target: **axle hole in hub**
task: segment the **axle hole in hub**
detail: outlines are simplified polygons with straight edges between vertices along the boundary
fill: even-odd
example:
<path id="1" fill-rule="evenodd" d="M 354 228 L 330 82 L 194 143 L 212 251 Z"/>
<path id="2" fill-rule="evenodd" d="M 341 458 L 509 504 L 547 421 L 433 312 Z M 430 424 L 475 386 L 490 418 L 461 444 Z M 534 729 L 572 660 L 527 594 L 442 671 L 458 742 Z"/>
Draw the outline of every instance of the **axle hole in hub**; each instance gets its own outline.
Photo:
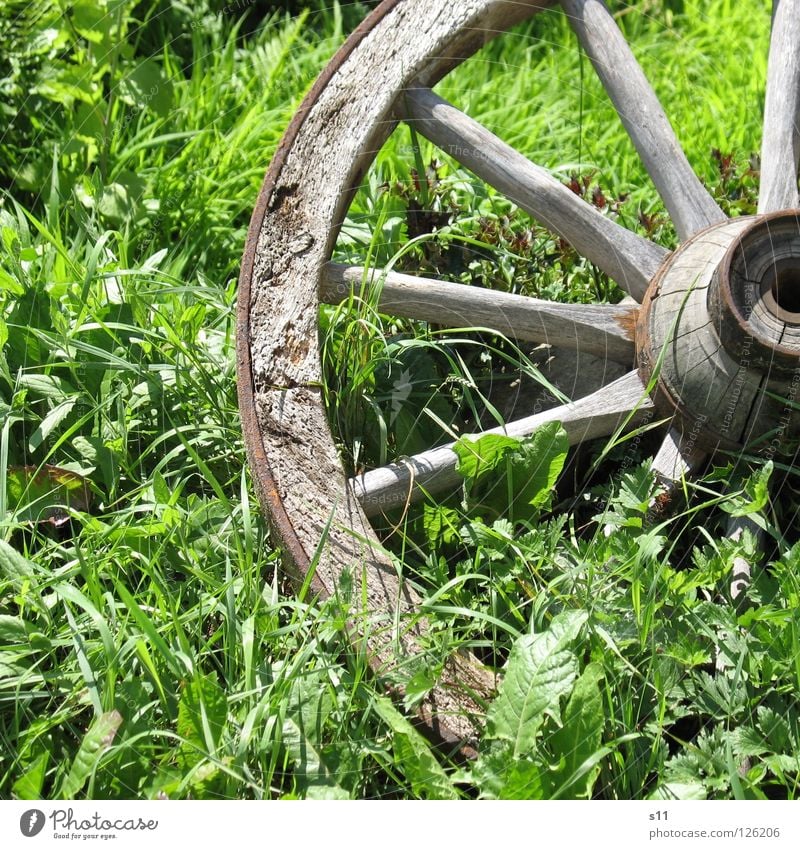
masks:
<path id="1" fill-rule="evenodd" d="M 776 303 L 782 311 L 796 314 L 800 320 L 800 269 L 790 268 L 777 271 L 771 290 Z"/>
<path id="2" fill-rule="evenodd" d="M 771 266 L 764 276 L 762 283 L 762 297 L 765 304 L 772 313 L 781 321 L 788 324 L 800 324 L 800 259 L 793 259 L 789 261 L 778 262 Z"/>

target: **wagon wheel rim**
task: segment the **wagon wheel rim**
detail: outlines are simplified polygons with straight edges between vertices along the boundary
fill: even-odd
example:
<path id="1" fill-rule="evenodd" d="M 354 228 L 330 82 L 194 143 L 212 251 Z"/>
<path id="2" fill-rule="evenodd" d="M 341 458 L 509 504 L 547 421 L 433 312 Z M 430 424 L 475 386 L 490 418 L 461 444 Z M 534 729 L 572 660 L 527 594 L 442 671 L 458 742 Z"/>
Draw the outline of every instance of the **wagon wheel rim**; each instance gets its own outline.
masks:
<path id="1" fill-rule="evenodd" d="M 252 217 L 240 274 L 237 328 L 237 378 L 244 439 L 259 498 L 291 573 L 323 599 L 340 593 L 343 574 L 365 580 L 367 605 L 349 614 L 352 644 L 364 650 L 379 677 L 416 652 L 426 629 L 416 593 L 401 581 L 366 518 L 423 487 L 433 490 L 453 482 L 454 455 L 447 445 L 347 483 L 328 425 L 320 393 L 316 316 L 321 298 L 333 303 L 352 287 L 361 271 L 330 264 L 335 239 L 357 183 L 398 120 L 403 120 L 510 199 L 606 273 L 645 307 L 588 306 L 582 313 L 567 305 L 529 303 L 523 322 L 534 337 L 540 325 L 544 338 L 572 323 L 575 347 L 587 333 L 613 360 L 630 356 L 631 372 L 591 396 L 506 426 L 505 432 L 523 436 L 548 421 L 562 421 L 572 444 L 604 435 L 662 412 L 672 422 L 653 461 L 654 471 L 667 485 L 695 471 L 714 448 L 713 439 L 692 437 L 696 416 L 655 363 L 672 342 L 658 308 L 677 287 L 675 270 L 682 256 L 709 267 L 704 289 L 728 292 L 729 277 L 713 276 L 770 216 L 785 228 L 800 204 L 797 191 L 800 143 L 800 0 L 780 0 L 773 15 L 764 124 L 762 180 L 757 217 L 747 221 L 727 219 L 693 172 L 656 97 L 610 13 L 600 0 L 562 0 L 562 6 L 666 207 L 683 245 L 673 254 L 604 217 L 553 178 L 431 91 L 431 86 L 495 35 L 551 6 L 550 0 L 513 3 L 502 0 L 467 0 L 455 11 L 443 0 L 386 0 L 357 28 L 317 80 L 289 126 L 270 165 Z M 493 674 L 471 655 L 452 655 L 437 683 L 418 707 L 417 722 L 436 740 L 470 755 L 480 734 L 481 716 L 497 682 Z M 412 46 L 400 60 L 393 52 L 382 65 L 384 85 L 368 104 L 357 83 L 365 81 L 363 60 L 394 39 Z M 344 148 L 334 160 L 301 164 L 302 156 L 323 148 L 332 121 Z M 767 348 L 780 346 L 783 328 L 796 322 L 773 309 L 768 319 Z M 396 274 L 390 281 L 400 302 L 404 286 L 420 286 L 414 278 Z M 786 256 L 800 259 L 796 227 L 787 238 Z M 495 316 L 522 306 L 498 299 L 489 305 Z M 325 190 L 313 199 L 316 216 L 309 217 L 310 200 L 303 182 Z M 800 345 L 791 340 L 788 365 L 797 368 Z M 424 48 L 406 39 L 423 32 Z M 768 225 L 758 244 L 762 247 L 771 237 Z M 797 431 L 796 415 L 785 432 Z M 775 285 L 765 290 L 778 300 Z M 737 313 L 738 301 L 724 315 Z M 721 325 L 722 311 L 711 316 Z"/>

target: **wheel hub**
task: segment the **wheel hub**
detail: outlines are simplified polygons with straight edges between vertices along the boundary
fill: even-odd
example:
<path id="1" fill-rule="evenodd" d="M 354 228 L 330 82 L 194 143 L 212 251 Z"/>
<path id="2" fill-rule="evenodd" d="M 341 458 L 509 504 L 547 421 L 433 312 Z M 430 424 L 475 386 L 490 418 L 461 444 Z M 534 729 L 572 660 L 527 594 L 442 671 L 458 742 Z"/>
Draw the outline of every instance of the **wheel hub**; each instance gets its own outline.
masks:
<path id="1" fill-rule="evenodd" d="M 644 300 L 637 329 L 637 356 L 640 373 L 652 390 L 653 400 L 660 413 L 674 418 L 687 444 L 706 450 L 740 450 L 746 447 L 768 454 L 794 452 L 800 430 L 800 220 L 796 211 L 738 218 L 700 232 L 673 253 L 651 283 Z"/>

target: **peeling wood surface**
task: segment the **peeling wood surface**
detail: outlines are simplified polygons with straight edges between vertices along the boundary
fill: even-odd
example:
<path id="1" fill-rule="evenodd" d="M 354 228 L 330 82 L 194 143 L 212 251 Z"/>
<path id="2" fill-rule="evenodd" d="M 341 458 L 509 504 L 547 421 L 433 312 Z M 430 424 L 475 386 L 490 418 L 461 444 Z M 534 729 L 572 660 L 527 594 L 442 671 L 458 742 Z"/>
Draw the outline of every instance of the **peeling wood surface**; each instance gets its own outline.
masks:
<path id="1" fill-rule="evenodd" d="M 710 225 L 723 223 L 726 217 L 693 171 L 662 107 L 645 75 L 609 11 L 602 0 L 562 0 L 561 4 L 582 44 L 668 210 L 680 238 L 684 240 Z"/>
<path id="2" fill-rule="evenodd" d="M 668 254 L 665 249 L 622 227 L 587 203 L 542 168 L 536 165 L 468 116 L 430 90 L 421 88 L 408 91 L 400 104 L 405 118 L 416 130 L 516 204 L 553 232 L 567 240 L 576 250 L 615 280 L 620 287 L 640 301 L 650 281 Z"/>
<path id="3" fill-rule="evenodd" d="M 321 301 L 332 304 L 339 303 L 354 293 L 371 303 L 377 300 L 379 310 L 388 314 L 426 321 L 452 327 L 477 327 L 491 329 L 512 338 L 578 350 L 632 366 L 634 358 L 634 337 L 638 306 L 563 304 L 478 287 L 392 272 L 365 271 L 364 267 L 327 263 L 320 288 Z"/>

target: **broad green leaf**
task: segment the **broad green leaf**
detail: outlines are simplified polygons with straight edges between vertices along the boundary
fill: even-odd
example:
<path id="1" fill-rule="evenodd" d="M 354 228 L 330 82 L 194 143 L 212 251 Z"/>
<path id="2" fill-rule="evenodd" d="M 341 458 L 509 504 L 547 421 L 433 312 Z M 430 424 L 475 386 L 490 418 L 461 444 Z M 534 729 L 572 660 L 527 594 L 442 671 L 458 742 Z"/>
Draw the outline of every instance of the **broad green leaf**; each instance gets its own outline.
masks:
<path id="1" fill-rule="evenodd" d="M 87 732 L 73 761 L 70 771 L 63 781 L 58 796 L 63 799 L 74 799 L 84 786 L 96 768 L 104 752 L 111 746 L 118 731 L 123 721 L 122 716 L 116 711 L 111 711 L 97 717 Z"/>
<path id="2" fill-rule="evenodd" d="M 320 788 L 325 787 L 336 793 L 343 792 L 338 785 L 335 775 L 328 768 L 319 743 L 306 733 L 296 717 L 284 719 L 282 726 L 282 742 L 295 766 L 295 774 L 302 789 L 308 790 L 312 787 Z"/>
<path id="3" fill-rule="evenodd" d="M 745 484 L 745 492 L 750 500 L 743 504 L 721 502 L 721 508 L 735 517 L 740 517 L 757 513 L 765 509 L 769 502 L 769 481 L 774 469 L 773 461 L 769 460 L 748 479 Z"/>
<path id="4" fill-rule="evenodd" d="M 27 582 L 31 584 L 35 584 L 35 565 L 5 541 L 0 538 L 0 574 L 5 574 L 18 588 L 22 583 Z"/>
<path id="5" fill-rule="evenodd" d="M 350 794 L 345 790 L 338 786 L 326 784 L 312 784 L 306 790 L 304 798 L 314 800 L 330 800 L 341 801 L 350 799 Z"/>
<path id="6" fill-rule="evenodd" d="M 516 758 L 512 755 L 511 744 L 504 741 L 492 741 L 482 752 L 471 773 L 472 778 L 479 788 L 482 798 L 510 800 L 534 800 L 550 798 L 550 776 L 547 769 L 525 756 Z"/>
<path id="7" fill-rule="evenodd" d="M 149 109 L 160 117 L 164 117 L 168 114 L 173 102 L 173 88 L 171 80 L 166 77 L 159 62 L 155 59 L 149 58 L 138 63 L 134 69 L 120 82 L 119 89 L 120 99 L 138 110 Z"/>
<path id="8" fill-rule="evenodd" d="M 34 87 L 33 91 L 44 97 L 62 105 L 66 103 L 72 105 L 72 101 L 76 100 L 80 102 L 91 103 L 97 102 L 101 94 L 102 89 L 98 81 L 90 74 L 86 73 L 85 67 L 63 65 L 56 75 L 47 77 Z"/>
<path id="9" fill-rule="evenodd" d="M 35 630 L 35 626 L 19 617 L 7 615 L 0 615 L 0 645 L 10 645 L 23 643 L 27 642 L 29 634 Z"/>
<path id="10" fill-rule="evenodd" d="M 682 800 L 705 800 L 707 797 L 707 790 L 700 781 L 696 782 L 667 782 L 658 786 L 650 795 L 648 799 L 655 801 Z"/>
<path id="11" fill-rule="evenodd" d="M 459 539 L 459 527 L 461 523 L 461 514 L 455 509 L 439 505 L 424 504 L 423 524 L 428 541 L 434 545 L 438 543 L 448 544 Z"/>
<path id="12" fill-rule="evenodd" d="M 72 21 L 77 31 L 86 39 L 95 43 L 101 43 L 109 34 L 112 28 L 115 17 L 109 13 L 105 3 L 97 0 L 77 0 L 72 5 L 71 11 L 72 15 Z"/>
<path id="13" fill-rule="evenodd" d="M 397 710 L 387 697 L 378 697 L 373 702 L 376 712 L 393 733 L 392 741 L 395 761 L 410 782 L 413 790 L 419 797 L 431 799 L 457 799 L 458 795 L 450 780 L 433 753 L 429 744 L 404 716 Z"/>
<path id="14" fill-rule="evenodd" d="M 79 400 L 77 394 L 67 398 L 59 403 L 47 413 L 38 426 L 31 434 L 28 440 L 28 446 L 31 453 L 35 452 L 49 437 L 52 432 L 67 418 Z"/>
<path id="15" fill-rule="evenodd" d="M 45 398 L 53 400 L 59 403 L 77 394 L 75 388 L 65 379 L 52 375 L 31 373 L 21 375 L 19 379 L 21 385 L 35 394 Z"/>
<path id="16" fill-rule="evenodd" d="M 12 789 L 14 796 L 19 799 L 28 800 L 40 799 L 50 757 L 50 750 L 45 750 L 33 761 L 13 784 Z"/>
<path id="17" fill-rule="evenodd" d="M 282 737 L 284 746 L 295 764 L 295 776 L 301 789 L 308 798 L 347 798 L 348 794 L 340 787 L 325 758 L 322 748 L 325 725 L 333 707 L 333 699 L 320 674 L 308 674 L 293 680 L 287 703 L 287 715 L 282 726 Z"/>
<path id="18" fill-rule="evenodd" d="M 84 143 L 91 142 L 98 144 L 102 139 L 105 131 L 104 116 L 101 105 L 96 104 L 81 103 L 76 111 L 74 140 L 70 139 L 65 148 L 64 152 L 68 155 L 73 147 L 77 152 Z"/>
<path id="19" fill-rule="evenodd" d="M 15 296 L 23 295 L 25 291 L 25 287 L 21 284 L 19 280 L 10 274 L 5 270 L 0 267 L 0 293 L 4 290 Z M 6 337 L 3 341 L 3 346 L 8 337 L 6 332 Z"/>
<path id="20" fill-rule="evenodd" d="M 575 684 L 563 714 L 563 724 L 549 740 L 555 754 L 560 755 L 561 761 L 559 770 L 565 782 L 559 796 L 563 798 L 589 798 L 600 767 L 590 763 L 600 748 L 601 738 L 605 720 L 599 684 L 604 675 L 602 666 L 597 663 L 590 663 Z"/>
<path id="21" fill-rule="evenodd" d="M 519 445 L 518 439 L 497 434 L 486 434 L 476 439 L 462 437 L 453 444 L 453 449 L 458 458 L 456 469 L 465 479 L 473 482 L 495 469 L 501 464 L 506 453 Z"/>
<path id="22" fill-rule="evenodd" d="M 508 460 L 515 502 L 538 507 L 545 505 L 550 501 L 555 484 L 562 470 L 569 452 L 569 442 L 566 432 L 558 422 L 552 422 L 541 427 L 509 454 Z"/>
<path id="23" fill-rule="evenodd" d="M 88 482 L 81 476 L 71 471 L 54 466 L 47 465 L 40 468 L 29 466 L 16 466 L 9 468 L 7 476 L 7 495 L 9 508 L 15 512 L 17 521 L 30 522 L 47 522 L 59 526 L 67 522 L 69 517 L 64 508 L 69 507 L 80 512 L 88 511 L 90 501 L 90 493 Z"/>
<path id="24" fill-rule="evenodd" d="M 568 456 L 569 444 L 566 433 L 559 423 L 553 422 L 543 426 L 530 436 L 521 440 L 497 434 L 486 434 L 474 441 L 464 436 L 453 445 L 458 458 L 457 471 L 473 484 L 471 495 L 476 504 L 483 504 L 497 514 L 504 514 L 509 509 L 524 507 L 523 513 L 530 513 L 530 508 L 541 508 L 550 501 L 555 484 Z"/>
<path id="25" fill-rule="evenodd" d="M 119 183 L 112 183 L 105 187 L 97 204 L 97 211 L 110 223 L 121 224 L 131 217 L 135 209 L 135 201 L 130 195 L 127 187 Z"/>
<path id="26" fill-rule="evenodd" d="M 487 733 L 491 738 L 511 741 L 513 748 L 513 757 L 524 755 L 533 750 L 537 737 L 547 714 L 559 719 L 561 698 L 570 692 L 578 673 L 578 661 L 572 647 L 587 619 L 587 614 L 582 611 L 568 611 L 556 616 L 548 630 L 538 634 L 521 636 L 513 645 L 499 693 L 489 709 L 487 720 Z"/>
<path id="27" fill-rule="evenodd" d="M 181 745 L 181 754 L 187 764 L 194 765 L 207 755 L 215 755 L 227 718 L 227 699 L 215 676 L 198 672 L 193 678 L 183 684 L 178 705 L 177 731 L 184 741 Z"/>
<path id="28" fill-rule="evenodd" d="M 76 436 L 72 441 L 72 445 L 80 454 L 84 462 L 99 470 L 104 485 L 108 493 L 112 491 L 120 474 L 119 465 L 115 458 L 115 454 L 100 437 L 92 437 Z M 88 469 L 84 469 L 84 474 L 92 474 Z"/>

